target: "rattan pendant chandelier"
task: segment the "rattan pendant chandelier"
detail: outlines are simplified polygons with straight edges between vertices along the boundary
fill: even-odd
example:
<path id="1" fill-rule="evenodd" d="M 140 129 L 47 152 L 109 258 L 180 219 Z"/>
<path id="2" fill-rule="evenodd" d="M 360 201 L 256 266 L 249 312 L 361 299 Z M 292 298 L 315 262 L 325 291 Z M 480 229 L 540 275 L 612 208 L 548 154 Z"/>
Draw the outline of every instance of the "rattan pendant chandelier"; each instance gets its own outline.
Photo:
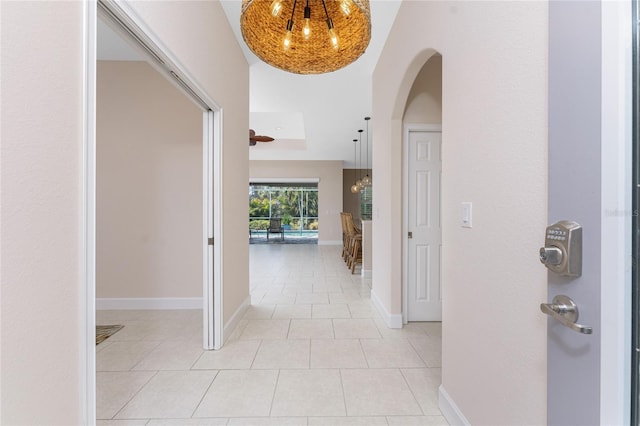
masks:
<path id="1" fill-rule="evenodd" d="M 353 62 L 365 52 L 371 37 L 371 25 L 369 0 L 243 0 L 240 22 L 243 38 L 250 49 L 263 61 L 277 68 L 297 74 L 318 74 L 330 72 L 340 69 Z"/>

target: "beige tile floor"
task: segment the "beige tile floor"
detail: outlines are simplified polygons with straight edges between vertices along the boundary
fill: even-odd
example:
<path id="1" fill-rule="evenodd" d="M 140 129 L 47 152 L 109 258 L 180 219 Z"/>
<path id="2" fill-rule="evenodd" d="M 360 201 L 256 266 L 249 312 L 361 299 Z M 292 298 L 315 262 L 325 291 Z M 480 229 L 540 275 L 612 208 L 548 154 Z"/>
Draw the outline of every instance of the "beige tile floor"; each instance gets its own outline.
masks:
<path id="1" fill-rule="evenodd" d="M 339 247 L 310 245 L 251 245 L 250 254 L 252 304 L 221 351 L 203 351 L 201 347 L 201 311 L 97 311 L 98 324 L 123 324 L 125 328 L 97 347 L 97 425 L 446 425 L 437 404 L 437 389 L 440 383 L 441 349 L 441 328 L 439 323 L 412 323 L 399 330 L 388 329 L 370 303 L 370 281 L 350 273 L 341 258 Z"/>

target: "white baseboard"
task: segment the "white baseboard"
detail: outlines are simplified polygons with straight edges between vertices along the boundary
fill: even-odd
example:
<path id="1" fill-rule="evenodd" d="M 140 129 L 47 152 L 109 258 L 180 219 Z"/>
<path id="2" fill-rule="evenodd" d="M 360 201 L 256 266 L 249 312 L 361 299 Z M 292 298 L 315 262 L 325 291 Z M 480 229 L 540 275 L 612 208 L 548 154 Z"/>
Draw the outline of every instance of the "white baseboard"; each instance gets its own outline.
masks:
<path id="1" fill-rule="evenodd" d="M 202 297 L 195 297 L 191 298 L 96 298 L 96 310 L 154 310 L 173 309 L 177 310 L 186 309 L 203 309 L 203 301 Z"/>
<path id="2" fill-rule="evenodd" d="M 343 242 L 342 240 L 335 240 L 320 241 L 319 239 L 318 244 L 319 245 L 336 245 L 340 246 L 344 243 Z"/>
<path id="3" fill-rule="evenodd" d="M 468 426 L 471 424 L 469 422 L 460 410 L 457 405 L 446 391 L 442 384 L 439 387 L 439 406 L 440 410 L 450 425 L 455 426 Z"/>
<path id="4" fill-rule="evenodd" d="M 248 296 L 243 302 L 234 313 L 227 323 L 224 325 L 223 334 L 223 342 L 226 342 L 233 332 L 238 325 L 240 321 L 251 304 L 251 296 Z"/>
<path id="5" fill-rule="evenodd" d="M 383 320 L 389 329 L 390 328 L 395 329 L 404 327 L 403 326 L 402 314 L 390 314 L 386 309 L 379 299 L 375 292 L 372 289 L 371 294 L 371 299 L 374 305 L 380 314 Z"/>

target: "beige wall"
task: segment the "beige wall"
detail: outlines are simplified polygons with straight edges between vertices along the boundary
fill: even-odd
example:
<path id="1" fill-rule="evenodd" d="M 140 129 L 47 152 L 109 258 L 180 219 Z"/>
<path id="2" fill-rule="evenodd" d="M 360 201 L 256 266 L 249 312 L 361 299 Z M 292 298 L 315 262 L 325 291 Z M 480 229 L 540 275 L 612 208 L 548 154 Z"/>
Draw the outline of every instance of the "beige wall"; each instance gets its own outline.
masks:
<path id="1" fill-rule="evenodd" d="M 99 61 L 97 71 L 97 222 L 96 298 L 108 298 L 202 297 L 202 111 L 162 75 L 145 62 Z"/>
<path id="2" fill-rule="evenodd" d="M 442 124 L 442 56 L 438 54 L 429 58 L 416 77 L 408 97 L 403 118 L 404 123 L 417 124 Z"/>
<path id="3" fill-rule="evenodd" d="M 318 244 L 342 244 L 342 233 L 339 213 L 343 210 L 342 199 L 343 180 L 342 169 L 343 165 L 342 161 L 266 161 L 256 160 L 250 162 L 250 178 L 319 178 L 318 187 L 318 199 L 319 221 Z"/>
<path id="4" fill-rule="evenodd" d="M 1 69 L 1 128 L 0 177 L 2 181 L 0 200 L 1 211 L 1 330 L 0 379 L 2 392 L 0 425 L 30 424 L 68 425 L 81 423 L 83 394 L 81 375 L 85 363 L 80 351 L 85 317 L 83 307 L 81 226 L 82 220 L 82 2 L 6 2 L 0 5 Z"/>
<path id="5" fill-rule="evenodd" d="M 195 79 L 223 109 L 222 186 L 223 211 L 222 216 L 223 225 L 222 234 L 215 237 L 217 241 L 222 241 L 222 257 L 224 306 L 224 322 L 228 322 L 236 311 L 249 297 L 249 287 L 247 230 L 248 207 L 247 192 L 238 190 L 243 181 L 247 188 L 249 174 L 248 145 L 236 141 L 245 140 L 249 123 L 249 68 L 222 8 L 218 1 L 136 1 L 131 3 L 137 13 L 153 30 L 168 49 L 174 53 Z"/>
<path id="6" fill-rule="evenodd" d="M 2 180 L 0 253 L 2 265 L 1 290 L 1 424 L 26 424 L 69 425 L 92 423 L 85 416 L 85 382 L 87 345 L 83 340 L 86 314 L 82 230 L 83 200 L 83 2 L 1 2 L 0 6 L 1 64 L 1 127 L 0 176 Z M 245 139 L 248 126 L 248 66 L 219 3 L 215 1 L 196 2 L 136 2 L 137 13 L 224 110 L 224 163 L 234 166 L 224 168 L 224 232 L 223 239 L 224 265 L 225 319 L 229 318 L 248 296 L 248 246 L 246 242 L 246 219 L 248 212 L 246 192 L 236 190 L 239 182 L 248 182 L 248 145 L 236 143 Z M 243 240 L 234 233 L 242 229 Z"/>
<path id="7" fill-rule="evenodd" d="M 423 64 L 436 51 L 443 55 L 442 119 L 443 143 L 442 200 L 443 224 L 443 349 L 442 386 L 471 424 L 545 424 L 546 418 L 546 318 L 537 311 L 540 300 L 546 300 L 546 273 L 535 256 L 546 221 L 547 9 L 545 2 L 403 2 L 373 76 L 373 170 L 385 172 L 386 179 L 377 179 L 373 187 L 374 212 L 373 239 L 388 242 L 373 246 L 373 296 L 391 316 L 402 313 L 402 122 L 410 90 Z M 473 229 L 460 228 L 460 202 L 473 201 Z M 498 241 L 507 250 L 494 250 Z"/>

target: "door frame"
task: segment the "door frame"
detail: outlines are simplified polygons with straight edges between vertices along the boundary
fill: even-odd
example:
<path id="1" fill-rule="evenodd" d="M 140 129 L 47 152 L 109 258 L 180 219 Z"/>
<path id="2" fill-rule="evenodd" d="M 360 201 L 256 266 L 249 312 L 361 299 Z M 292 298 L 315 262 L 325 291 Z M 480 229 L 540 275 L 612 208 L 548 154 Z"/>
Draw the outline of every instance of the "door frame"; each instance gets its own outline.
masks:
<path id="1" fill-rule="evenodd" d="M 402 171 L 403 180 L 402 184 L 403 202 L 402 207 L 403 211 L 402 215 L 403 219 L 402 226 L 402 304 L 402 318 L 403 324 L 408 324 L 408 270 L 409 266 L 408 261 L 409 246 L 408 235 L 409 205 L 408 183 L 409 177 L 409 134 L 412 132 L 440 132 L 442 135 L 442 124 L 436 124 L 405 123 L 403 127 L 403 173 Z"/>
<path id="2" fill-rule="evenodd" d="M 602 190 L 601 247 L 601 313 L 600 424 L 629 424 L 631 401 L 631 270 L 632 266 L 631 243 L 632 239 L 631 226 L 633 216 L 631 195 L 632 151 L 632 107 L 631 65 L 632 13 L 631 2 L 614 2 L 602 1 L 601 12 L 601 78 L 602 84 L 601 129 L 601 161 L 602 171 L 601 180 Z"/>
<path id="3" fill-rule="evenodd" d="M 203 114 L 203 324 L 203 348 L 208 349 L 220 349 L 224 340 L 223 332 L 222 269 L 222 174 L 222 109 L 207 93 L 187 69 L 169 50 L 155 34 L 126 2 L 114 0 L 92 0 L 83 2 L 83 159 L 82 194 L 82 268 L 80 272 L 83 299 L 80 303 L 83 330 L 79 351 L 81 362 L 81 382 L 84 390 L 81 403 L 83 424 L 96 424 L 96 354 L 95 350 L 96 266 L 96 77 L 98 10 L 99 6 L 119 21 L 133 37 L 146 46 L 150 56 L 160 59 L 162 63 L 150 61 L 153 66 L 188 97 L 201 107 Z M 215 236 L 217 240 L 212 250 L 209 246 L 208 239 Z"/>

